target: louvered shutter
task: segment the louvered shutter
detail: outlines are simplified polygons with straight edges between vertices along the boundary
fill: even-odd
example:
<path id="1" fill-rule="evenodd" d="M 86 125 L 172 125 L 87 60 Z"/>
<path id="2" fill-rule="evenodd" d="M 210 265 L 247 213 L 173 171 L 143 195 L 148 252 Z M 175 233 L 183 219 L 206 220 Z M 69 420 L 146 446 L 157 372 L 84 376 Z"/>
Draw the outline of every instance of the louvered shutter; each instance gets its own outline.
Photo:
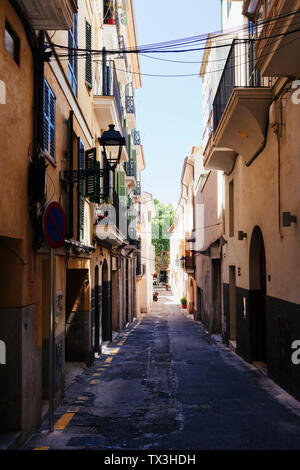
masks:
<path id="1" fill-rule="evenodd" d="M 104 198 L 106 198 L 110 197 L 110 166 L 106 158 L 104 156 L 104 169 L 103 186 L 104 186 L 103 189 Z"/>
<path id="2" fill-rule="evenodd" d="M 50 141 L 49 146 L 49 152 L 52 158 L 55 160 L 55 97 L 51 90 L 50 89 L 50 94 L 49 119 L 49 137 Z"/>
<path id="3" fill-rule="evenodd" d="M 85 169 L 88 170 L 95 170 L 96 164 L 96 148 L 88 149 L 85 153 Z M 86 178 L 85 192 L 85 196 L 88 197 L 94 196 L 95 194 L 96 179 L 96 175 L 88 175 Z"/>
<path id="4" fill-rule="evenodd" d="M 44 149 L 55 161 L 55 96 L 46 80 L 44 82 Z"/>
<path id="5" fill-rule="evenodd" d="M 92 89 L 92 80 L 93 82 L 92 75 L 92 56 L 90 52 L 87 52 L 86 56 L 86 60 L 85 79 L 87 84 L 90 89 Z M 91 51 L 92 47 L 92 28 L 90 23 L 86 21 L 86 49 L 87 51 Z"/>
<path id="6" fill-rule="evenodd" d="M 84 179 L 80 178 L 78 184 L 78 238 L 80 242 L 84 241 L 84 208 L 85 198 L 84 183 Z M 78 141 L 78 170 L 84 170 L 84 163 L 85 158 L 84 145 L 80 138 Z"/>
<path id="7" fill-rule="evenodd" d="M 74 195 L 73 190 L 74 186 L 72 182 L 68 188 L 68 212 L 67 235 L 68 238 L 72 238 L 74 234 Z M 68 169 L 73 171 L 73 137 L 74 139 L 73 130 L 73 120 L 74 112 L 70 111 L 68 126 Z"/>
<path id="8" fill-rule="evenodd" d="M 48 83 L 44 80 L 44 150 L 48 152 L 49 146 L 49 87 Z"/>
<path id="9" fill-rule="evenodd" d="M 95 178 L 95 190 L 94 195 L 90 197 L 90 201 L 97 204 L 100 204 L 100 191 L 101 193 L 100 184 L 100 163 L 99 161 L 95 161 L 95 167 L 98 172 L 99 172 L 99 177 L 98 174 Z"/>

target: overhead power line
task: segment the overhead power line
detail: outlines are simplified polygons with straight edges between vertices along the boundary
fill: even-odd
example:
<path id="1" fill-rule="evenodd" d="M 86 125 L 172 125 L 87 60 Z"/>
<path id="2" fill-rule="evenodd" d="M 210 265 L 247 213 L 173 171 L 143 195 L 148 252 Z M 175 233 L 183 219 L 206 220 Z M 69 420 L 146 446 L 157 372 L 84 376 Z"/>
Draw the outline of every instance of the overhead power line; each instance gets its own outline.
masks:
<path id="1" fill-rule="evenodd" d="M 209 49 L 227 47 L 229 44 L 224 44 L 186 49 L 169 49 L 169 47 L 176 47 L 185 46 L 189 44 L 206 41 L 211 34 L 212 33 L 207 33 L 207 34 L 196 36 L 189 38 L 161 43 L 157 43 L 149 46 L 141 46 L 137 48 L 129 48 L 106 50 L 106 54 L 117 54 L 124 53 L 128 54 L 133 53 L 137 54 L 140 53 L 168 53 L 172 52 L 177 53 L 199 51 Z M 103 51 L 93 49 L 89 50 L 81 48 L 69 48 L 69 47 L 57 44 L 51 44 L 55 47 L 70 51 L 83 52 L 91 54 L 99 54 Z M 260 22 L 255 26 L 258 28 L 263 25 L 283 19 L 299 13 L 299 10 L 289 13 Z M 259 41 L 271 38 L 275 38 L 295 33 L 300 31 L 300 28 L 292 31 L 288 31 L 284 33 L 279 33 L 275 35 L 268 36 L 261 38 L 255 38 L 254 41 Z M 218 35 L 224 37 L 230 33 L 222 32 Z M 244 38 L 239 41 L 247 41 L 250 39 Z M 232 28 L 231 30 L 230 29 L 232 35 Z"/>

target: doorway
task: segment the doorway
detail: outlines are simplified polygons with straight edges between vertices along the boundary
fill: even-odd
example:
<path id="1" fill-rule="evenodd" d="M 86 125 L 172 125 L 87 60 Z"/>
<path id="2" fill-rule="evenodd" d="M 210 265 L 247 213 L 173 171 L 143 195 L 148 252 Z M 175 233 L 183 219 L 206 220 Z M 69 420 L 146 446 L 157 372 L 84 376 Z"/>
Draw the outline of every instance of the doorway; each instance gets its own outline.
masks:
<path id="1" fill-rule="evenodd" d="M 201 299 L 202 297 L 201 292 L 201 288 L 199 287 L 197 287 L 197 319 L 198 321 L 202 321 L 201 308 Z"/>
<path id="2" fill-rule="evenodd" d="M 221 313 L 222 315 L 221 302 L 221 259 L 212 259 L 212 308 L 213 314 L 211 330 L 212 333 L 221 333 L 222 329 L 222 320 Z"/>
<path id="3" fill-rule="evenodd" d="M 253 231 L 250 246 L 250 260 L 249 264 L 250 284 L 250 299 L 249 306 L 250 328 L 250 353 L 252 361 L 267 363 L 267 342 L 266 319 L 266 260 L 263 236 L 260 228 L 256 226 Z"/>
<path id="4" fill-rule="evenodd" d="M 87 365 L 90 365 L 90 353 L 91 349 L 90 344 L 90 332 L 91 324 L 89 318 L 90 313 L 89 308 L 89 277 L 87 269 L 68 269 L 67 272 L 66 319 L 66 339 L 65 348 L 66 361 L 75 362 L 86 362 Z"/>
<path id="5" fill-rule="evenodd" d="M 99 281 L 99 268 L 97 265 L 95 268 L 95 319 L 94 330 L 95 344 L 94 349 L 95 347 L 95 353 L 101 354 L 101 300 L 100 289 L 101 289 Z"/>
<path id="6" fill-rule="evenodd" d="M 229 339 L 235 348 L 236 346 L 236 267 L 234 266 L 229 266 Z"/>
<path id="7" fill-rule="evenodd" d="M 102 295 L 102 319 L 101 323 L 102 337 L 102 341 L 111 341 L 112 336 L 111 317 L 110 303 L 111 301 L 110 296 L 111 298 L 111 288 L 109 278 L 109 272 L 108 265 L 106 260 L 104 260 L 102 268 L 102 290 L 103 288 Z"/>

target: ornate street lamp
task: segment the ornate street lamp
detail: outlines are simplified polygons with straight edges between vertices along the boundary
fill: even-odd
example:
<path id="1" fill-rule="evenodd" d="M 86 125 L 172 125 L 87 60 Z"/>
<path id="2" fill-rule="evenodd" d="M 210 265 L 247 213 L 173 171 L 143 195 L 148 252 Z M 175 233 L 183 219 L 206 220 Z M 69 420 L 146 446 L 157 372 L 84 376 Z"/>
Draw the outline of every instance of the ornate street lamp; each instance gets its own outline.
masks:
<path id="1" fill-rule="evenodd" d="M 115 125 L 111 124 L 109 126 L 109 130 L 103 132 L 102 137 L 98 139 L 100 145 L 102 146 L 104 155 L 108 162 L 112 171 L 116 168 L 120 161 L 122 151 L 122 147 L 126 145 L 125 137 L 122 137 L 119 131 L 115 130 Z"/>

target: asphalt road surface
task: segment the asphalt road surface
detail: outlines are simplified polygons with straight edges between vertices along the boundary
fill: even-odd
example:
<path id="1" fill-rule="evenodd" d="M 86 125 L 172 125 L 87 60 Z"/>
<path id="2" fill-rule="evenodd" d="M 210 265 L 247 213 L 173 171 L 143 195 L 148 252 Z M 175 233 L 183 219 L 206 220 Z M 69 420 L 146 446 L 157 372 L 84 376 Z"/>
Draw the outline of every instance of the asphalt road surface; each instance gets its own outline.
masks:
<path id="1" fill-rule="evenodd" d="M 67 389 L 63 402 L 55 412 L 56 429 L 51 435 L 47 431 L 47 422 L 32 436 L 23 448 L 30 449 L 41 448 L 50 449 L 144 449 L 177 450 L 252 449 L 300 449 L 300 407 L 298 403 L 254 367 L 246 363 L 223 345 L 213 342 L 200 324 L 187 317 L 168 292 L 161 290 L 158 302 L 154 304 L 150 314 L 146 314 L 123 332 L 107 349 L 105 353 L 88 369 L 78 376 Z"/>

